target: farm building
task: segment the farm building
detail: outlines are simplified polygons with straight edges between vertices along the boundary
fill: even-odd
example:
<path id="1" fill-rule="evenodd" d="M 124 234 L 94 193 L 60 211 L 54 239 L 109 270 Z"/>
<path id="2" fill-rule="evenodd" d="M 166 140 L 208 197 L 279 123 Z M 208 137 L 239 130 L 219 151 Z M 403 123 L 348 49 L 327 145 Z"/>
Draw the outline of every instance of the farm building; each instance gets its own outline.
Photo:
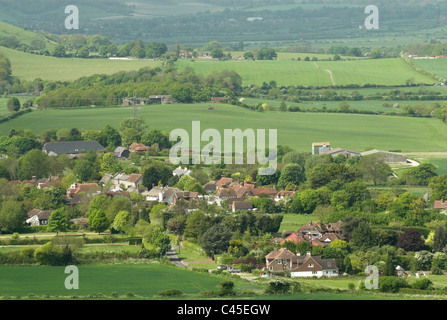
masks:
<path id="1" fill-rule="evenodd" d="M 86 152 L 92 150 L 96 152 L 104 150 L 104 147 L 96 141 L 94 140 L 92 141 L 76 141 L 58 142 L 46 143 L 43 148 L 43 151 L 50 155 L 67 154 L 78 154 L 82 152 L 82 151 Z"/>
<path id="2" fill-rule="evenodd" d="M 332 156 L 332 157 L 336 157 L 340 155 L 342 155 L 347 159 L 356 156 L 360 156 L 362 155 L 358 152 L 342 148 L 335 148 L 330 150 L 319 153 L 322 154 L 328 154 Z"/>
<path id="3" fill-rule="evenodd" d="M 114 155 L 118 158 L 128 158 L 130 154 L 130 151 L 127 149 L 123 147 L 118 147 L 113 151 Z"/>
<path id="4" fill-rule="evenodd" d="M 327 151 L 331 150 L 330 143 L 328 142 L 313 142 L 312 145 L 312 155 L 319 155 L 324 152 Z"/>
<path id="5" fill-rule="evenodd" d="M 370 155 L 378 154 L 383 156 L 386 163 L 407 163 L 407 159 L 406 155 L 400 154 L 401 153 L 390 152 L 378 150 L 372 150 L 364 152 L 361 153 L 362 157 Z"/>

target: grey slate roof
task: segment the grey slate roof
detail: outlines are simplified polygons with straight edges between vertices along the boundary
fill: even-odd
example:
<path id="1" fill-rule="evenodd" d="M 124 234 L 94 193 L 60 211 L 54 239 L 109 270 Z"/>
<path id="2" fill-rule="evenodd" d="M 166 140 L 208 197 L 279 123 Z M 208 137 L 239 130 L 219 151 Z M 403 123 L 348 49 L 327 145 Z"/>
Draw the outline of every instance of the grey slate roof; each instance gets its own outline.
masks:
<path id="1" fill-rule="evenodd" d="M 44 145 L 43 150 L 47 153 L 53 152 L 57 154 L 77 154 L 82 151 L 86 151 L 93 150 L 96 152 L 104 149 L 104 147 L 97 142 L 98 141 L 74 141 L 60 142 L 48 143 Z"/>

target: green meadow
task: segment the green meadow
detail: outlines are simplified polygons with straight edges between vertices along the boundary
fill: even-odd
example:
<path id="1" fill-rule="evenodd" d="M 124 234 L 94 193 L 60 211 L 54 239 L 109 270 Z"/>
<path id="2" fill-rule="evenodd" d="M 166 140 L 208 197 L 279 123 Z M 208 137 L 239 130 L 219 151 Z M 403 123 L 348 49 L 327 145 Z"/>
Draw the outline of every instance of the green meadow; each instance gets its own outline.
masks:
<path id="1" fill-rule="evenodd" d="M 0 52 L 10 59 L 12 67 L 12 74 L 20 79 L 31 80 L 38 78 L 45 80 L 62 81 L 72 81 L 84 76 L 88 76 L 96 74 L 112 74 L 121 71 L 131 71 L 138 70 L 145 67 L 154 67 L 161 66 L 161 61 L 145 60 L 122 60 L 100 59 L 60 58 L 30 54 L 2 47 L 0 47 Z"/>
<path id="2" fill-rule="evenodd" d="M 181 128 L 191 132 L 192 121 L 201 121 L 201 131 L 207 128 L 214 128 L 219 130 L 222 135 L 224 129 L 277 129 L 278 137 L 278 144 L 288 145 L 298 150 L 310 151 L 312 142 L 319 141 L 330 141 L 332 147 L 341 147 L 359 151 L 373 149 L 430 152 L 434 150 L 443 150 L 447 148 L 447 132 L 445 124 L 436 119 L 374 115 L 331 113 L 308 113 L 256 112 L 236 106 L 221 104 L 205 104 L 182 104 L 141 106 L 138 111 L 139 115 L 144 117 L 150 128 L 156 128 L 169 132 L 174 129 Z M 0 135 L 8 135 L 11 129 L 29 129 L 36 133 L 49 129 L 71 128 L 75 127 L 80 130 L 101 129 L 107 124 L 118 127 L 123 118 L 134 116 L 132 108 L 124 107 L 110 107 L 112 108 L 58 109 L 33 111 L 0 125 Z M 213 111 L 208 109 L 208 105 L 214 105 Z"/>
<path id="3" fill-rule="evenodd" d="M 237 72 L 243 78 L 243 85 L 256 84 L 261 86 L 263 82 L 276 81 L 278 86 L 320 86 L 345 85 L 361 85 L 369 84 L 383 86 L 396 86 L 405 85 L 410 78 L 414 83 L 423 84 L 434 84 L 434 80 L 415 71 L 400 58 L 390 58 L 390 59 L 335 61 L 295 61 L 287 60 L 253 61 L 238 60 L 224 61 L 197 59 L 193 61 L 189 60 L 179 60 L 178 65 L 179 69 L 193 68 L 197 73 L 207 75 L 217 71 L 230 70 Z"/>
<path id="4" fill-rule="evenodd" d="M 444 79 L 447 79 L 447 58 L 442 58 L 438 59 L 415 59 L 413 60 L 414 64 L 420 67 L 428 72 L 436 75 Z"/>

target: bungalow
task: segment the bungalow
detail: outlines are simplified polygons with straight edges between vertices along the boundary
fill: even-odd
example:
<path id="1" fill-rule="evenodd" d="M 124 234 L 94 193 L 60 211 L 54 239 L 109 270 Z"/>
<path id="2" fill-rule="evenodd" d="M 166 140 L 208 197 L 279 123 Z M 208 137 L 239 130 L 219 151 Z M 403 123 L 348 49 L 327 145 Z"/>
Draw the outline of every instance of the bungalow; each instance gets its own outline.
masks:
<path id="1" fill-rule="evenodd" d="M 74 141 L 58 142 L 46 143 L 43 147 L 43 151 L 49 155 L 68 154 L 78 154 L 82 151 L 86 152 L 92 150 L 96 152 L 104 150 L 104 147 L 97 142 L 98 141 L 92 140 L 94 141 Z"/>
<path id="2" fill-rule="evenodd" d="M 215 181 L 208 181 L 203 187 L 203 188 L 208 195 L 210 195 L 214 193 L 215 192 L 217 188 L 216 183 Z"/>
<path id="3" fill-rule="evenodd" d="M 142 183 L 143 179 L 143 175 L 141 174 L 133 173 L 129 175 L 128 175 L 124 173 L 118 173 L 113 176 L 112 176 L 110 180 L 112 181 L 113 186 L 110 191 L 121 191 L 122 187 L 130 191 L 138 191 Z"/>
<path id="4" fill-rule="evenodd" d="M 146 151 L 150 149 L 151 148 L 143 144 L 141 144 L 134 142 L 129 147 L 129 151 L 132 152 L 137 152 Z"/>
<path id="5" fill-rule="evenodd" d="M 222 177 L 221 179 L 216 182 L 216 189 L 220 189 L 229 187 L 230 185 L 234 180 L 231 178 L 226 177 Z"/>
<path id="6" fill-rule="evenodd" d="M 146 197 L 146 201 L 156 201 L 171 204 L 174 202 L 174 196 L 177 191 L 181 191 L 180 189 L 173 187 L 160 187 L 156 186 L 158 187 L 153 187 L 151 190 L 143 192 L 142 195 Z"/>
<path id="7" fill-rule="evenodd" d="M 27 218 L 25 222 L 31 226 L 47 225 L 48 224 L 48 220 L 54 210 L 46 210 L 34 209 L 27 213 Z"/>
<path id="8" fill-rule="evenodd" d="M 447 201 L 444 201 L 444 199 L 440 200 L 435 200 L 434 202 L 433 209 L 436 209 L 440 210 L 441 213 L 446 213 L 447 209 Z"/>
<path id="9" fill-rule="evenodd" d="M 98 184 L 94 183 L 89 183 L 83 184 L 73 183 L 69 188 L 67 191 L 67 195 L 70 195 L 82 193 L 93 194 L 99 194 L 100 192 Z"/>
<path id="10" fill-rule="evenodd" d="M 252 202 L 248 201 L 233 201 L 232 204 L 232 212 L 241 211 L 248 211 L 253 209 L 253 207 Z"/>

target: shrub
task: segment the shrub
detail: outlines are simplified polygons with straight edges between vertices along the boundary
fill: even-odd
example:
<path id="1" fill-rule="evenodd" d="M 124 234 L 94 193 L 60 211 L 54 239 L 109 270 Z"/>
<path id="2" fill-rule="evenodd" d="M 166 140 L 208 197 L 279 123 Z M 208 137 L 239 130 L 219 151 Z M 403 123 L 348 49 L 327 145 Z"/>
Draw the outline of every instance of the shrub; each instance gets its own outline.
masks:
<path id="1" fill-rule="evenodd" d="M 431 274 L 436 275 L 443 275 L 444 273 L 444 271 L 440 268 L 436 266 L 432 266 L 431 271 L 430 270 Z"/>
<path id="2" fill-rule="evenodd" d="M 158 292 L 158 295 L 163 296 L 170 296 L 168 297 L 177 296 L 181 296 L 185 294 L 181 291 L 177 289 L 169 289 L 167 290 L 163 290 Z"/>
<path id="3" fill-rule="evenodd" d="M 286 282 L 282 280 L 274 280 L 269 282 L 268 287 L 265 292 L 267 294 L 283 294 L 288 293 L 291 287 L 290 283 Z"/>
<path id="4" fill-rule="evenodd" d="M 408 284 L 406 280 L 402 278 L 398 278 L 393 276 L 388 276 L 384 277 L 380 277 L 379 280 L 379 290 L 382 292 L 388 292 L 395 293 L 399 291 L 399 289 L 403 288 L 408 287 Z"/>
<path id="5" fill-rule="evenodd" d="M 234 290 L 233 292 L 234 287 L 234 283 L 231 281 L 223 281 L 220 283 L 221 287 L 219 291 L 219 295 L 222 296 L 230 296 L 235 294 Z"/>
<path id="6" fill-rule="evenodd" d="M 415 289 L 424 290 L 428 290 L 433 288 L 433 284 L 432 281 L 427 278 L 421 278 L 423 279 L 418 279 L 411 284 L 411 288 Z"/>

